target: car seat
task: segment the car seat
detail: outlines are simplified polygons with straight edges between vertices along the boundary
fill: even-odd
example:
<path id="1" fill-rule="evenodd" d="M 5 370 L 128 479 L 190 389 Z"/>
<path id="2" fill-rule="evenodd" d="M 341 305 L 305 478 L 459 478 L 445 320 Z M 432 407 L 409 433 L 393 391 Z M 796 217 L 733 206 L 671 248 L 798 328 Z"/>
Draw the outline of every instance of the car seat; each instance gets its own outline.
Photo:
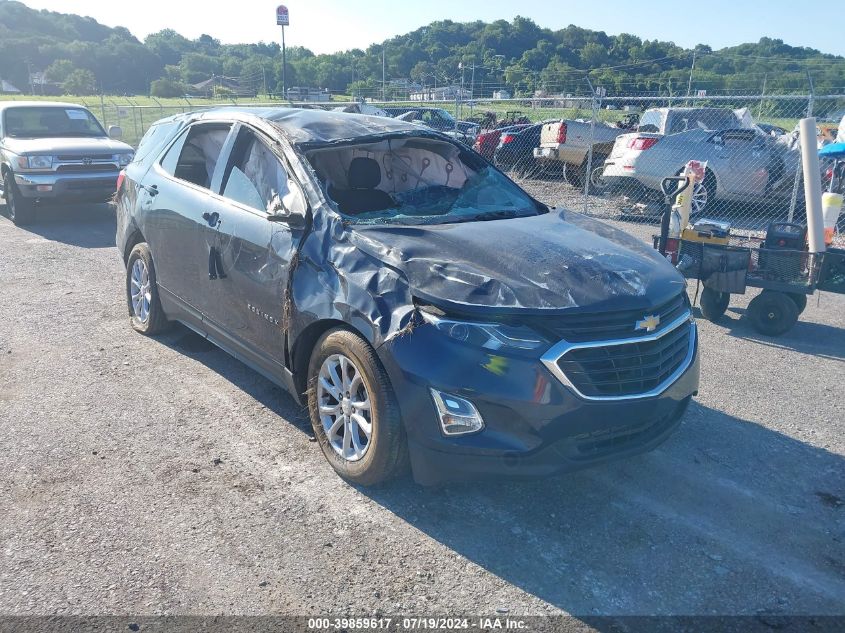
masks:
<path id="1" fill-rule="evenodd" d="M 381 181 L 381 169 L 377 161 L 371 158 L 363 157 L 355 157 L 350 164 L 347 177 L 349 189 L 340 190 L 333 187 L 329 193 L 338 205 L 342 213 L 350 215 L 387 209 L 396 205 L 393 199 L 387 192 L 377 189 Z"/>

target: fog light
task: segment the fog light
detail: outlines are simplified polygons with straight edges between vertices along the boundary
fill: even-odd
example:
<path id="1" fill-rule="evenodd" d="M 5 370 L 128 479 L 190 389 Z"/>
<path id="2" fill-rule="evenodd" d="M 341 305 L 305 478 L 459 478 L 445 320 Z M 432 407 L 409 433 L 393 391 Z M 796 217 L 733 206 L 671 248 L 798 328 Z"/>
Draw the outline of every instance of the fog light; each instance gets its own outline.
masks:
<path id="1" fill-rule="evenodd" d="M 52 185 L 38 185 L 35 189 L 39 192 L 51 192 L 53 188 Z"/>
<path id="2" fill-rule="evenodd" d="M 484 427 L 484 423 L 476 408 L 470 401 L 450 394 L 431 389 L 431 393 L 437 409 L 442 431 L 446 435 L 453 436 L 469 434 L 481 431 Z"/>

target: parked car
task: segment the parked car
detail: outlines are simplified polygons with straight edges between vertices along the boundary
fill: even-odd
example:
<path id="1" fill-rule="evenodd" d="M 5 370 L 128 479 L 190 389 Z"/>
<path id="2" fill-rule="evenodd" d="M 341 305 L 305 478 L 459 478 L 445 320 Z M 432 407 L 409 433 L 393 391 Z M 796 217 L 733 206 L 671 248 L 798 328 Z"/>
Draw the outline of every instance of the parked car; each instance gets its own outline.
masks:
<path id="1" fill-rule="evenodd" d="M 490 161 L 493 162 L 495 152 L 500 143 L 503 134 L 516 132 L 530 126 L 527 124 L 523 124 L 495 129 L 480 133 L 477 137 L 473 145 L 473 149 Z"/>
<path id="2" fill-rule="evenodd" d="M 679 174 L 689 160 L 707 161 L 705 180 L 696 184 L 692 201 L 692 214 L 702 214 L 718 200 L 767 203 L 790 199 L 800 156 L 798 151 L 762 132 L 754 126 L 744 128 L 734 112 L 726 108 L 658 108 L 648 110 L 643 114 L 637 132 L 620 135 L 603 167 L 602 182 L 605 187 L 625 192 L 633 198 L 658 198 L 662 179 Z"/>
<path id="3" fill-rule="evenodd" d="M 426 107 L 391 106 L 383 109 L 392 117 L 402 116 L 405 121 L 415 121 L 423 124 L 432 129 L 446 133 L 450 133 L 460 140 L 468 143 L 471 147 L 481 128 L 477 123 L 466 121 L 457 121 L 449 112 L 442 108 Z"/>
<path id="4" fill-rule="evenodd" d="M 502 134 L 498 145 L 494 153 L 494 162 L 501 170 L 511 172 L 521 178 L 544 176 L 557 177 L 565 177 L 565 163 L 553 161 L 539 161 L 535 158 L 533 150 L 538 146 L 543 126 L 548 122 L 542 122 L 514 131 Z"/>
<path id="5" fill-rule="evenodd" d="M 130 162 L 134 153 L 130 146 L 117 140 L 121 128 L 111 127 L 108 134 L 90 111 L 79 105 L 64 103 L 14 101 L 0 104 L 0 193 L 6 201 L 7 213 L 16 225 L 30 224 L 35 218 L 36 205 L 45 202 L 105 202 L 113 194 L 120 169 Z"/>
<path id="6" fill-rule="evenodd" d="M 638 239 L 580 214 L 546 207 L 529 196 L 476 153 L 444 135 L 406 122 L 353 114 L 293 109 L 238 110 L 227 108 L 173 117 L 157 122 L 141 142 L 136 160 L 125 169 L 116 198 L 117 244 L 126 266 L 126 296 L 132 328 L 148 336 L 162 330 L 170 320 L 180 321 L 280 385 L 308 407 L 314 432 L 326 458 L 340 475 L 358 484 L 374 484 L 400 474 L 408 461 L 417 480 L 427 484 L 482 475 L 544 475 L 651 450 L 672 434 L 698 386 L 697 334 L 682 276 L 662 257 Z"/>
<path id="7" fill-rule="evenodd" d="M 593 149 L 592 167 L 601 166 L 610 152 L 616 138 L 626 130 L 603 122 L 593 125 L 590 121 L 572 120 L 560 120 L 545 124 L 541 132 L 539 146 L 533 150 L 533 154 L 538 163 L 563 163 L 558 169 L 564 169 L 568 183 L 581 187 L 585 182 L 589 152 L 591 145 Z"/>

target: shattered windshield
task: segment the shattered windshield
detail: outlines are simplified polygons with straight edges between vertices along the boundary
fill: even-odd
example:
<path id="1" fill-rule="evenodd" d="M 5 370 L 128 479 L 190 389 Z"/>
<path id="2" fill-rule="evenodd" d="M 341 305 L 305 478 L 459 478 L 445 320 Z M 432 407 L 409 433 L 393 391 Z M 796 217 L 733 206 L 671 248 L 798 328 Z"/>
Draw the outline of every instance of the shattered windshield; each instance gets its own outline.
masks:
<path id="1" fill-rule="evenodd" d="M 348 222 L 358 224 L 438 224 L 522 217 L 546 212 L 532 198 L 485 161 L 449 142 L 430 138 L 407 137 L 390 139 L 363 145 L 349 145 L 315 150 L 309 153 L 309 158 L 328 196 Z"/>

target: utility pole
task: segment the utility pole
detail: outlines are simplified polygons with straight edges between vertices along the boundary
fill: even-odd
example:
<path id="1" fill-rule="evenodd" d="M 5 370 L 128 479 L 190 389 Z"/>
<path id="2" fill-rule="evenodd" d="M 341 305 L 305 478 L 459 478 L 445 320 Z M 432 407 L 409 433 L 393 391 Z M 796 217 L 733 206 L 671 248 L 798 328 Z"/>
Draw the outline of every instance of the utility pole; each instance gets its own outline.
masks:
<path id="1" fill-rule="evenodd" d="M 34 84 L 31 68 L 31 63 L 28 59 L 27 61 L 27 65 L 30 87 L 30 94 L 35 95 Z M 43 88 L 43 84 L 42 82 L 42 86 Z"/>
<path id="2" fill-rule="evenodd" d="M 382 102 L 386 102 L 386 64 L 385 51 L 385 47 L 383 44 L 382 53 L 382 69 L 383 73 L 382 82 Z"/>
<path id="3" fill-rule="evenodd" d="M 694 67 L 695 69 L 696 52 L 694 49 L 693 54 L 692 63 L 689 76 L 687 95 L 687 98 L 689 98 L 691 94 L 691 89 Z"/>
<path id="4" fill-rule="evenodd" d="M 287 7 L 283 5 L 278 6 L 276 11 L 277 25 L 282 27 L 282 54 L 283 58 L 282 71 L 282 98 L 284 101 L 287 97 L 286 70 L 286 56 L 285 33 L 285 26 L 289 26 L 289 12 Z"/>
<path id="5" fill-rule="evenodd" d="M 261 67 L 262 67 L 263 85 L 263 93 L 266 99 L 267 93 L 267 88 L 266 73 L 265 66 L 262 62 Z"/>
<path id="6" fill-rule="evenodd" d="M 760 104 L 758 110 L 758 118 L 759 120 L 762 116 L 763 107 L 767 84 L 767 74 L 768 73 L 764 74 L 764 79 L 761 93 L 761 97 Z"/>
<path id="7" fill-rule="evenodd" d="M 471 83 L 471 90 L 470 111 L 472 116 L 474 105 L 474 100 L 475 94 L 474 85 L 475 69 L 476 67 L 474 62 L 472 66 Z"/>

